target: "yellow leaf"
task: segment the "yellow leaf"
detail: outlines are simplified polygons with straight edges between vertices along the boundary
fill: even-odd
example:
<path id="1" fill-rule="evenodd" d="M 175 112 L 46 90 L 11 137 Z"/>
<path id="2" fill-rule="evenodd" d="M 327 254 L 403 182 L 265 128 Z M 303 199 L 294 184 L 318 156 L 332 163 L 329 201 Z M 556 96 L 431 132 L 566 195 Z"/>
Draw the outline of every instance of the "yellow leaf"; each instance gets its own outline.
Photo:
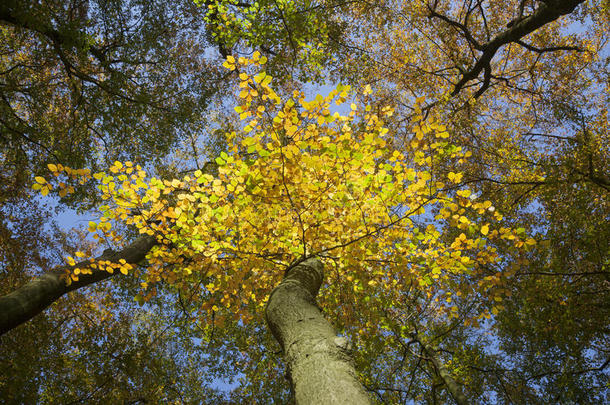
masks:
<path id="1" fill-rule="evenodd" d="M 489 231 L 489 228 L 487 224 L 481 227 L 480 231 L 483 235 L 487 235 Z"/>
<path id="2" fill-rule="evenodd" d="M 456 194 L 465 198 L 468 198 L 471 194 L 471 190 L 466 189 L 464 190 L 458 190 Z"/>
<path id="3" fill-rule="evenodd" d="M 54 164 L 48 164 L 47 166 L 50 171 L 53 172 L 57 172 L 58 170 L 57 166 Z"/>
<path id="4" fill-rule="evenodd" d="M 448 178 L 455 183 L 459 183 L 461 180 L 463 176 L 463 174 L 461 173 L 457 173 L 451 172 L 448 174 Z"/>
<path id="5" fill-rule="evenodd" d="M 46 182 L 46 181 L 43 177 L 39 176 L 36 176 L 35 179 L 36 182 L 40 184 L 45 184 Z"/>
<path id="6" fill-rule="evenodd" d="M 45 187 L 42 187 L 41 190 L 40 189 L 42 195 L 45 196 L 49 194 L 49 188 Z"/>

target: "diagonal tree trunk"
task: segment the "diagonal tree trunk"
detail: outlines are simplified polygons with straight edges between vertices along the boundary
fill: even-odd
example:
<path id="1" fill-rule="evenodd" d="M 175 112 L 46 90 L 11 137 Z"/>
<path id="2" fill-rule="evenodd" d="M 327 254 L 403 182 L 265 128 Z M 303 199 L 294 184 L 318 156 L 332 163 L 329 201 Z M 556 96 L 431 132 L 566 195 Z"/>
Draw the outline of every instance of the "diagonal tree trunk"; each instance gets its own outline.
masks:
<path id="1" fill-rule="evenodd" d="M 0 298 L 0 335 L 1 335 L 29 320 L 41 312 L 59 298 L 69 292 L 113 276 L 104 270 L 94 269 L 92 274 L 81 274 L 78 281 L 74 281 L 68 286 L 60 276 L 65 273 L 67 266 L 62 266 L 39 276 L 20 288 Z M 135 264 L 143 260 L 148 252 L 156 245 L 156 238 L 146 235 L 139 238 L 123 249 L 117 252 L 110 250 L 105 251 L 97 260 L 107 260 L 117 263 L 121 258 L 130 264 Z M 88 267 L 90 261 L 85 261 L 70 267 Z"/>
<path id="2" fill-rule="evenodd" d="M 438 358 L 436 354 L 437 350 L 429 344 L 424 342 L 418 335 L 413 336 L 417 342 L 421 345 L 429 359 L 451 395 L 458 405 L 467 405 L 468 403 L 467 399 L 458 383 L 455 380 L 442 362 Z"/>
<path id="3" fill-rule="evenodd" d="M 323 316 L 315 301 L 324 276 L 322 263 L 316 258 L 311 258 L 289 269 L 284 279 L 271 293 L 266 310 L 266 319 L 271 331 L 282 347 L 289 370 L 289 375 L 297 405 L 370 404 L 371 400 L 358 379 L 345 339 L 336 335 L 332 326 Z"/>

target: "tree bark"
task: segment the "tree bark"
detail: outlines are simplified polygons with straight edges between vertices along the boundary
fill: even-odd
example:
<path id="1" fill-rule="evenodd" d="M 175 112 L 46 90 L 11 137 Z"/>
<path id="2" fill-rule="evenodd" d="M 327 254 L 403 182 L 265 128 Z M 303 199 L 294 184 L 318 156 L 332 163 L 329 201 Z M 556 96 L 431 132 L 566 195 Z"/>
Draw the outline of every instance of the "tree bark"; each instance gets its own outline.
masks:
<path id="1" fill-rule="evenodd" d="M 65 273 L 66 269 L 79 267 L 84 268 L 88 267 L 90 261 L 85 261 L 72 266 L 62 266 L 52 270 L 38 277 L 16 290 L 0 298 L 0 335 L 1 335 L 29 320 L 41 312 L 59 298 L 69 292 L 110 277 L 119 271 L 112 274 L 103 270 L 93 269 L 92 274 L 79 274 L 79 281 L 74 281 L 68 286 L 60 276 Z M 107 260 L 117 263 L 121 258 L 130 264 L 136 264 L 144 259 L 146 255 L 157 242 L 153 236 L 146 235 L 137 239 L 132 243 L 120 251 L 116 252 L 109 250 L 105 251 L 97 260 Z"/>
<path id="2" fill-rule="evenodd" d="M 521 39 L 545 25 L 565 15 L 572 13 L 584 0 L 545 0 L 539 2 L 537 9 L 530 15 L 510 22 L 507 29 L 499 33 L 487 42 L 483 44 L 477 43 L 464 25 L 450 20 L 450 25 L 460 27 L 473 47 L 483 53 L 469 70 L 463 73 L 461 78 L 454 88 L 451 94 L 453 96 L 457 95 L 468 82 L 475 79 L 485 70 L 485 77 L 483 85 L 475 94 L 475 98 L 479 97 L 489 86 L 491 74 L 491 62 L 500 47 L 515 42 L 539 53 L 544 51 L 523 43 Z M 440 18 L 445 21 L 449 21 L 447 17 L 442 16 L 431 9 L 431 16 Z M 576 50 L 573 46 L 565 49 Z M 566 47 L 559 47 L 555 49 L 561 49 Z"/>
<path id="3" fill-rule="evenodd" d="M 323 266 L 318 258 L 311 258 L 288 270 L 283 280 L 271 293 L 266 310 L 266 319 L 272 333 L 282 347 L 287 364 L 292 387 L 297 405 L 370 404 L 371 400 L 357 377 L 346 339 L 336 335 L 332 326 L 323 316 L 316 304 L 315 299 L 324 278 Z"/>
<path id="4" fill-rule="evenodd" d="M 420 344 L 424 350 L 424 352 L 428 357 L 432 363 L 442 381 L 443 381 L 449 392 L 458 405 L 467 405 L 468 403 L 467 399 L 458 383 L 453 378 L 442 362 L 437 358 L 436 353 L 438 351 L 417 336 L 415 338 Z"/>

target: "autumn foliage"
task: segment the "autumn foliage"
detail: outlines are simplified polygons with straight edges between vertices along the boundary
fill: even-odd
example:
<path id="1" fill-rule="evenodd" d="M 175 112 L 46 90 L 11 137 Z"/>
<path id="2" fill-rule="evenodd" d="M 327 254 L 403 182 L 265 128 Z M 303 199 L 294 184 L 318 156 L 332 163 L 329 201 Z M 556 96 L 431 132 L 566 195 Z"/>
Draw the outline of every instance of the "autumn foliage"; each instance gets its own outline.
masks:
<path id="1" fill-rule="evenodd" d="M 485 403 L 490 391 L 505 404 L 522 397 L 524 402 L 599 399 L 607 396 L 607 352 L 603 350 L 604 312 L 608 272 L 608 167 L 607 62 L 603 61 L 608 22 L 607 4 L 560 0 L 538 2 L 428 2 L 334 3 L 205 1 L 200 4 L 209 42 L 223 55 L 214 71 L 229 95 L 216 105 L 222 113 L 206 122 L 207 140 L 192 136 L 162 164 L 136 153 L 110 159 L 103 170 L 99 160 L 88 166 L 57 160 L 31 175 L 31 189 L 45 198 L 56 198 L 89 213 L 87 230 L 54 271 L 68 289 L 114 276 L 117 288 L 85 301 L 100 320 L 111 319 L 126 308 L 144 312 L 160 346 L 177 339 L 190 350 L 204 350 L 210 364 L 182 366 L 214 378 L 241 379 L 228 395 L 232 402 L 293 401 L 291 364 L 266 328 L 265 309 L 273 292 L 295 267 L 320 259 L 324 277 L 316 301 L 321 313 L 336 329 L 342 352 L 356 366 L 357 378 L 374 402 Z M 179 314 L 163 328 L 148 309 L 166 305 Z M 333 81 L 329 91 L 314 96 L 299 79 Z M 572 33 L 574 21 L 597 23 L 591 31 Z M 589 394 L 577 387 L 579 375 L 591 376 Z M 141 241 L 148 241 L 133 261 L 125 252 Z M 124 308 L 112 299 L 114 293 L 128 298 Z M 205 149 L 207 162 L 200 165 L 198 151 Z M 180 167 L 183 158 L 195 162 Z"/>

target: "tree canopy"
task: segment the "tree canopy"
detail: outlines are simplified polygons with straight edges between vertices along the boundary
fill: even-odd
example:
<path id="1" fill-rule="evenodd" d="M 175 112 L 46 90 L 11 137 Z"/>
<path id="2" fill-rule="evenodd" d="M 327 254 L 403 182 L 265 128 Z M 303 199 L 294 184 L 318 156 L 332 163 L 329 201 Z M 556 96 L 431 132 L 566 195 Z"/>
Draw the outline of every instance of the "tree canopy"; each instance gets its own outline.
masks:
<path id="1" fill-rule="evenodd" d="M 3 292 L 0 302 L 1 394 L 11 402 L 340 403 L 532 403 L 601 403 L 610 400 L 608 339 L 610 235 L 608 101 L 608 41 L 610 9 L 606 1 L 505 1 L 456 1 L 401 2 L 219 1 L 166 3 L 107 1 L 8 3 L 0 8 L 4 53 L 1 128 L 4 187 L 0 203 Z M 70 231 L 47 222 L 52 205 L 73 207 L 87 217 L 88 226 Z"/>

